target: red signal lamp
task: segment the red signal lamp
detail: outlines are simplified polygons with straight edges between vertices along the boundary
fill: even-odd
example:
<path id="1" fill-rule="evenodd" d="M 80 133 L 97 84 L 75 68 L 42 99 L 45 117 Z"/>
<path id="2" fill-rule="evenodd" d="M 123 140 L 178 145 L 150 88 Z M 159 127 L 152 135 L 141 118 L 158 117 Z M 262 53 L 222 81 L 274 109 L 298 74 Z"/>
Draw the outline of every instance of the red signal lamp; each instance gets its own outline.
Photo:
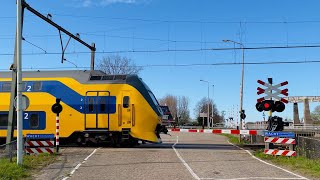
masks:
<path id="1" fill-rule="evenodd" d="M 262 102 L 264 109 L 264 111 L 268 111 L 272 110 L 274 105 L 274 101 L 272 100 L 266 100 Z"/>

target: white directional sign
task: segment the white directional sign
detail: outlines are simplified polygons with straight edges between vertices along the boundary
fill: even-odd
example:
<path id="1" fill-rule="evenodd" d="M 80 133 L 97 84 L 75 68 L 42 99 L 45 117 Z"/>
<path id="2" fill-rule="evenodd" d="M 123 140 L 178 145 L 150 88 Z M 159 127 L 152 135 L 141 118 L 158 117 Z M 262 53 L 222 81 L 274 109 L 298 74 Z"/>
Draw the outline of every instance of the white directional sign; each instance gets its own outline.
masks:
<path id="1" fill-rule="evenodd" d="M 206 113 L 200 113 L 200 117 L 207 117 L 209 115 Z"/>
<path id="2" fill-rule="evenodd" d="M 295 103 L 304 102 L 305 99 L 308 99 L 309 102 L 320 102 L 320 96 L 289 96 L 291 97 L 287 97 L 283 98 L 285 99 L 289 102 L 291 103 Z"/>

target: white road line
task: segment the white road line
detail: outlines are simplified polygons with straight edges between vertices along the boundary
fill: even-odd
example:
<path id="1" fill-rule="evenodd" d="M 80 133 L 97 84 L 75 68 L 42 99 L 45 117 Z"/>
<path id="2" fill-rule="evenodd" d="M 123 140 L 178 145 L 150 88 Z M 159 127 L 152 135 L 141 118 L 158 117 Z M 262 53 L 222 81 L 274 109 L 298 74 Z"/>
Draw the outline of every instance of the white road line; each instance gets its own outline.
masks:
<path id="1" fill-rule="evenodd" d="M 261 162 L 270 166 L 272 166 L 284 171 L 299 178 L 300 179 L 308 180 L 308 178 L 302 176 L 294 173 L 290 171 L 275 165 L 262 160 L 254 156 L 251 152 L 240 147 L 231 143 L 228 140 L 228 143 L 240 149 L 245 151 L 246 152 L 253 158 Z"/>
<path id="2" fill-rule="evenodd" d="M 245 180 L 256 179 L 271 180 L 301 180 L 301 178 L 284 178 L 268 177 L 249 177 L 247 178 L 237 178 L 229 179 L 213 178 L 201 178 L 201 180 Z"/>
<path id="3" fill-rule="evenodd" d="M 177 139 L 176 141 L 172 146 L 172 147 L 175 152 L 177 156 L 187 169 L 194 178 L 195 179 L 200 180 L 199 176 L 196 174 L 194 172 L 190 167 L 181 156 L 177 150 L 176 151 L 175 146 L 178 142 L 178 137 L 177 135 Z"/>
<path id="4" fill-rule="evenodd" d="M 66 180 L 72 176 L 78 168 L 90 158 L 99 148 L 97 148 L 88 156 L 80 163 L 72 170 L 68 176 L 63 178 L 62 180 Z"/>

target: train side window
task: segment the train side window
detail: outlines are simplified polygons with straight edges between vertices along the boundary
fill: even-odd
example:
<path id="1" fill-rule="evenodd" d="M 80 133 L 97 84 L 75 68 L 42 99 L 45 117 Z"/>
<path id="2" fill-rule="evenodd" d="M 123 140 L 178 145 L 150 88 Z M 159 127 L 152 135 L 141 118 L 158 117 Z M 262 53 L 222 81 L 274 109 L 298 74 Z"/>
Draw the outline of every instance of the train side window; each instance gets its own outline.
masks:
<path id="1" fill-rule="evenodd" d="M 8 114 L 0 114 L 0 126 L 7 126 L 8 124 Z"/>
<path id="2" fill-rule="evenodd" d="M 30 119 L 30 127 L 33 128 L 38 128 L 39 126 L 39 118 L 38 114 L 31 114 Z"/>
<path id="3" fill-rule="evenodd" d="M 2 87 L 2 91 L 5 92 L 10 92 L 11 90 L 11 83 L 3 83 Z"/>
<path id="4" fill-rule="evenodd" d="M 124 96 L 123 99 L 123 106 L 124 108 L 128 108 L 130 103 L 130 99 L 129 96 Z"/>
<path id="5" fill-rule="evenodd" d="M 40 91 L 42 87 L 42 82 L 34 82 L 33 85 L 33 91 Z"/>
<path id="6" fill-rule="evenodd" d="M 105 112 L 106 110 L 106 98 L 103 98 L 102 96 L 100 103 L 100 110 L 101 112 Z"/>
<path id="7" fill-rule="evenodd" d="M 88 107 L 89 111 L 89 112 L 93 112 L 94 110 L 94 100 L 91 96 L 89 99 L 89 109 Z"/>

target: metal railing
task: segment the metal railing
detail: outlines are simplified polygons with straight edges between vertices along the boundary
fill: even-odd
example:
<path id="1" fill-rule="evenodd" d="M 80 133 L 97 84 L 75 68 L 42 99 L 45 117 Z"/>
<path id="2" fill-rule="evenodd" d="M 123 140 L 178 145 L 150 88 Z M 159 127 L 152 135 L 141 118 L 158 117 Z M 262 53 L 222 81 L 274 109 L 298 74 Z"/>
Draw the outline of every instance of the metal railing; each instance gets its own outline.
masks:
<path id="1" fill-rule="evenodd" d="M 320 125 L 306 124 L 308 125 L 302 124 L 292 124 L 288 126 L 284 126 L 284 129 L 287 130 L 305 130 L 320 131 Z M 263 125 L 265 124 L 246 124 L 247 129 L 263 130 L 267 129 L 267 124 Z"/>

